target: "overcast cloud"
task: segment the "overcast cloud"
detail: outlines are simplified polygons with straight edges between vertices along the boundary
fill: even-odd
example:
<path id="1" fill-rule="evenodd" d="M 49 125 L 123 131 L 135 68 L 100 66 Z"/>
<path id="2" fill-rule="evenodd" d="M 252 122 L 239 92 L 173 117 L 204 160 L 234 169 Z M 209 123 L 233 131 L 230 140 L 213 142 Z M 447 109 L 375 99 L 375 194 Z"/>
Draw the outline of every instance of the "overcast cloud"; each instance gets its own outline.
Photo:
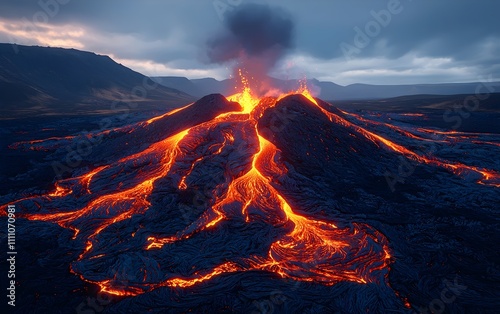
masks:
<path id="1" fill-rule="evenodd" d="M 272 75 L 283 78 L 307 77 L 331 81 L 344 85 L 354 83 L 389 84 L 415 83 L 465 82 L 476 81 L 491 77 L 500 81 L 500 2 L 492 0 L 450 0 L 434 1 L 402 0 L 349 1 L 257 0 L 174 0 L 170 1 L 154 0 L 135 1 L 127 0 L 39 0 L 13 0 L 0 2 L 0 42 L 15 42 L 19 44 L 68 47 L 109 55 L 117 61 L 135 70 L 151 76 L 166 75 L 186 76 L 190 78 L 211 77 L 222 79 L 229 77 L 231 64 L 207 63 L 206 43 L 224 28 L 224 17 L 235 6 L 251 3 L 268 3 L 275 7 L 282 7 L 294 21 L 294 45 L 276 65 Z M 51 4 L 44 8 L 39 3 Z"/>

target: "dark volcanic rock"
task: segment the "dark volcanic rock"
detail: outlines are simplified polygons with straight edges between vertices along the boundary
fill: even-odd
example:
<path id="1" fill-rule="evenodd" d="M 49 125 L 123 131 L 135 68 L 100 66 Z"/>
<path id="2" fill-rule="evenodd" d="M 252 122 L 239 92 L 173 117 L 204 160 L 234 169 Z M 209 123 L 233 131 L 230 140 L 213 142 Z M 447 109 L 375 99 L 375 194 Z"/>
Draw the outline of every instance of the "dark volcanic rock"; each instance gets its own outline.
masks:
<path id="1" fill-rule="evenodd" d="M 389 154 L 355 130 L 340 123 L 331 122 L 319 108 L 301 95 L 292 95 L 284 98 L 277 103 L 275 107 L 268 109 L 259 121 L 259 131 L 281 150 L 286 161 L 293 166 L 296 171 L 307 176 L 319 176 L 331 178 L 331 182 L 341 186 L 345 184 L 366 184 L 375 171 L 374 166 L 380 169 L 383 165 L 396 162 L 395 156 Z M 337 109 L 333 107 L 331 112 L 343 120 L 345 116 Z"/>
<path id="2" fill-rule="evenodd" d="M 494 181 L 500 168 L 496 143 L 500 135 L 428 133 L 391 117 L 343 112 L 320 100 L 315 104 L 300 94 L 288 96 L 275 103 L 274 98 L 264 98 L 252 114 L 239 114 L 240 105 L 216 94 L 207 96 L 180 111 L 105 132 L 83 164 L 69 178 L 57 181 L 55 191 L 31 191 L 2 197 L 2 204 L 16 204 L 20 239 L 18 250 L 23 259 L 19 264 L 20 301 L 25 302 L 20 312 L 43 311 L 58 307 L 64 312 L 73 312 L 83 302 L 87 309 L 89 300 L 103 300 L 97 286 L 117 295 L 99 305 L 99 311 L 105 313 L 365 313 L 414 312 L 495 313 L 499 305 L 498 207 L 500 195 Z M 46 160 L 60 160 L 81 136 L 29 145 L 54 151 Z M 423 143 L 433 143 L 433 150 L 425 151 Z M 412 153 L 399 152 L 394 148 L 403 147 Z M 393 172 L 399 175 L 390 187 Z M 0 245 L 8 246 L 3 236 Z"/>

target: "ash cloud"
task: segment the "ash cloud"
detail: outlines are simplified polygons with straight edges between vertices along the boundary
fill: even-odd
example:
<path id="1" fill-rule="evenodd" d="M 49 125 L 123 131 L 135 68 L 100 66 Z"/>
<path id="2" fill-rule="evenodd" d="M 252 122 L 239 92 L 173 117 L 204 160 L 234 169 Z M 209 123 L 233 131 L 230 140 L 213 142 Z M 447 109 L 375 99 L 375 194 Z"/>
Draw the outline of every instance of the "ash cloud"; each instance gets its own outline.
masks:
<path id="1" fill-rule="evenodd" d="M 289 50 L 294 47 L 294 33 L 295 23 L 290 14 L 283 9 L 261 4 L 242 4 L 226 14 L 226 18 L 224 22 L 225 29 L 219 34 L 207 42 L 207 55 L 210 63 L 224 63 L 237 60 L 237 67 L 241 68 L 252 76 L 257 78 L 263 78 Z"/>

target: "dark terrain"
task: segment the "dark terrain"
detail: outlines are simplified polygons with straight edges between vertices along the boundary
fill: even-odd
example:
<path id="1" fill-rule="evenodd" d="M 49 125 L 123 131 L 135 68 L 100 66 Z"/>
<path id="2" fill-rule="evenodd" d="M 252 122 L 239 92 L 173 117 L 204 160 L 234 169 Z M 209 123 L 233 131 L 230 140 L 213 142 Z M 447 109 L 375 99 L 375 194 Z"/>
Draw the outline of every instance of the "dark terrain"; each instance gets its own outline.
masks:
<path id="1" fill-rule="evenodd" d="M 498 313 L 500 302 L 500 213 L 500 93 L 475 94 L 478 83 L 390 87 L 356 85 L 344 87 L 327 82 L 318 82 L 328 102 L 293 93 L 281 99 L 263 98 L 246 113 L 244 105 L 215 93 L 230 87 L 231 81 L 170 79 L 156 86 L 149 79 L 112 61 L 109 57 L 74 50 L 18 46 L 19 54 L 9 45 L 0 45 L 0 100 L 1 108 L 0 145 L 3 157 L 0 172 L 0 222 L 6 226 L 6 204 L 16 204 L 16 313 L 433 313 Z M 150 85 L 146 97 L 134 97 L 134 89 Z M 7 247 L 6 228 L 0 230 L 0 246 Z M 482 97 L 475 107 L 465 100 Z M 363 96 L 353 100 L 339 100 L 354 94 Z M 7 270 L 6 259 L 0 259 L 0 269 Z M 295 90 L 296 81 L 282 83 Z M 6 276 L 2 276 L 1 287 L 7 287 Z"/>
<path id="2" fill-rule="evenodd" d="M 383 85 L 353 84 L 345 86 L 326 81 L 320 81 L 316 79 L 309 79 L 307 84 L 319 98 L 335 101 L 351 100 L 361 100 L 373 103 L 374 99 L 380 100 L 389 98 L 400 97 L 410 99 L 415 99 L 421 97 L 435 97 L 457 95 L 463 94 L 488 93 L 496 93 L 500 92 L 500 82 L 491 81 L 468 83 L 426 84 L 402 85 Z M 233 94 L 234 88 L 238 83 L 236 79 L 227 79 L 219 81 L 213 78 L 193 79 L 188 79 L 184 77 L 165 76 L 161 77 L 152 77 L 153 80 L 164 86 L 171 87 L 190 94 L 199 97 L 212 93 Z M 296 90 L 299 85 L 301 80 L 291 79 L 285 80 L 268 77 L 264 79 L 269 85 L 285 91 L 290 90 Z"/>
<path id="3" fill-rule="evenodd" d="M 479 185 L 479 174 L 467 170 L 455 174 L 444 167 L 422 163 L 367 139 L 355 128 L 332 122 L 306 99 L 289 97 L 266 111 L 258 123 L 259 132 L 281 151 L 278 161 L 286 165 L 287 173 L 276 177 L 273 184 L 299 213 L 311 218 L 335 222 L 341 227 L 358 225 L 376 229 L 387 238 L 391 257 L 386 280 L 367 284 L 345 281 L 332 285 L 282 278 L 272 272 L 256 270 L 229 272 L 189 287 L 160 287 L 132 296 L 106 296 L 102 313 L 149 312 L 154 313 L 213 312 L 272 313 L 300 313 L 417 312 L 444 307 L 442 311 L 453 313 L 495 313 L 499 305 L 498 206 L 500 198 L 496 180 Z M 19 144 L 9 151 L 6 168 L 3 174 L 2 205 L 27 196 L 35 197 L 16 203 L 19 213 L 29 219 L 18 218 L 18 251 L 24 256 L 19 261 L 19 313 L 51 312 L 55 307 L 66 313 L 89 308 L 88 298 L 103 298 L 95 285 L 82 280 L 69 270 L 70 266 L 84 278 L 99 282 L 115 276 L 116 286 L 144 287 L 143 276 L 133 270 L 149 269 L 146 282 L 153 284 L 170 277 L 171 272 L 187 277 L 198 274 L 189 267 L 204 271 L 223 261 L 238 259 L 249 254 L 265 254 L 267 239 L 279 236 L 262 217 L 248 224 L 234 216 L 215 228 L 197 233 L 192 238 L 171 244 L 161 250 L 143 251 L 150 234 L 171 235 L 200 220 L 237 172 L 225 170 L 219 166 L 233 160 L 228 166 L 243 169 L 249 167 L 249 152 L 256 153 L 255 140 L 235 133 L 236 142 L 224 148 L 220 156 L 210 154 L 208 148 L 220 142 L 232 124 L 215 124 L 207 134 L 199 133 L 196 146 L 189 146 L 194 157 L 179 158 L 175 163 L 183 170 L 196 155 L 205 158 L 188 178 L 188 189 L 182 192 L 177 186 L 178 175 L 174 171 L 155 183 L 146 212 L 138 213 L 105 228 L 94 242 L 95 252 L 90 250 L 82 260 L 86 238 L 106 217 L 96 212 L 84 220 L 77 220 L 73 226 L 83 230 L 75 240 L 72 231 L 53 222 L 32 220 L 31 214 L 79 210 L 97 198 L 123 189 L 120 185 L 132 186 L 159 161 L 153 157 L 139 157 L 132 163 L 115 163 L 118 159 L 139 153 L 153 143 L 188 127 L 202 126 L 220 113 L 236 108 L 219 96 L 211 96 L 174 115 L 164 117 L 148 125 L 135 124 L 146 116 L 131 117 L 128 125 L 136 125 L 131 133 L 123 121 L 113 123 L 116 130 L 105 136 L 69 177 L 75 177 L 104 165 L 113 165 L 93 180 L 88 194 L 77 185 L 70 187 L 77 194 L 60 197 L 47 196 L 56 181 L 51 162 L 64 160 L 67 151 L 78 139 Z M 344 113 L 327 104 L 319 103 L 333 114 L 421 154 L 454 163 L 483 167 L 497 173 L 499 147 L 489 143 L 500 143 L 500 131 L 494 122 L 500 117 L 496 112 L 472 112 L 470 120 L 481 119 L 482 125 L 472 133 L 431 134 L 419 129 L 443 131 L 452 129 L 439 120 L 443 111 L 403 106 L 398 102 L 385 101 L 382 105 L 391 108 L 389 112 L 380 105 L 357 111 L 343 103 Z M 2 147 L 29 139 L 74 135 L 83 129 L 98 129 L 99 120 L 94 116 L 73 119 L 55 117 L 51 120 L 32 119 L 29 128 L 17 119 L 3 125 Z M 108 209 L 118 213 L 128 207 L 123 199 Z M 423 138 L 416 139 L 405 136 L 403 129 Z M 399 177 L 391 190 L 392 175 Z M 216 186 L 222 190 L 205 194 Z M 432 99 L 419 101 L 432 105 Z M 434 149 L 427 151 L 430 139 Z M 399 129 L 390 129 L 384 122 Z"/>
<path id="4" fill-rule="evenodd" d="M 191 96 L 177 90 L 156 84 L 148 78 L 117 63 L 107 56 L 72 49 L 54 48 L 5 44 L 0 44 L 0 115 L 2 119 L 61 114 L 69 115 L 90 114 L 106 114 L 115 113 L 120 110 L 137 111 L 172 108 L 193 100 Z"/>

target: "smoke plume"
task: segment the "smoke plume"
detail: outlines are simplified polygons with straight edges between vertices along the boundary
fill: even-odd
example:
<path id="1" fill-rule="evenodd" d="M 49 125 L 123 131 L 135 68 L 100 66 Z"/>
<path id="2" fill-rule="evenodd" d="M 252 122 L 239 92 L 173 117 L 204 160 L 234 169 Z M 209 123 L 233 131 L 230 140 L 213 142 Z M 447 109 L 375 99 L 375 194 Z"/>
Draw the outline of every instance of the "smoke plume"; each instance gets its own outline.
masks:
<path id="1" fill-rule="evenodd" d="M 224 23 L 225 29 L 219 34 L 207 42 L 207 55 L 210 63 L 224 63 L 236 61 L 234 70 L 241 69 L 245 72 L 253 88 L 262 91 L 268 73 L 285 54 L 293 47 L 294 35 L 294 22 L 289 14 L 282 9 L 260 4 L 243 4 L 228 12 Z"/>

